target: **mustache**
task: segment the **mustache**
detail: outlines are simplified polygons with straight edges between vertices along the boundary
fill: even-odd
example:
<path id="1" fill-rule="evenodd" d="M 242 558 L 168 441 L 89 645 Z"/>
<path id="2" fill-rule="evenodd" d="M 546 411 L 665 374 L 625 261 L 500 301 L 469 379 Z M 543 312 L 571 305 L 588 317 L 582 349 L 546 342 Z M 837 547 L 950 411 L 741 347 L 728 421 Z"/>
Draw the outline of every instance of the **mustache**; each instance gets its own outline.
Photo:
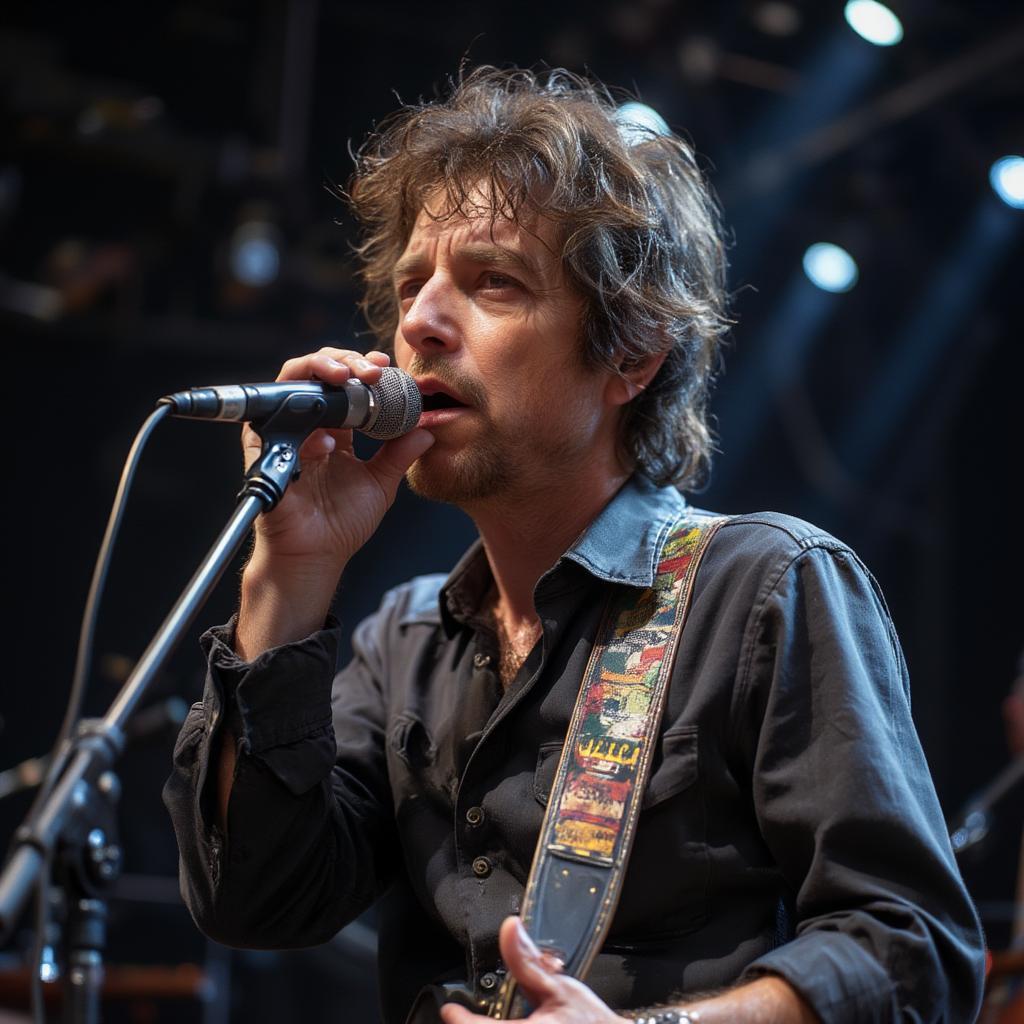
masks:
<path id="1" fill-rule="evenodd" d="M 486 411 L 488 402 L 487 395 L 482 385 L 474 379 L 456 370 L 447 356 L 427 356 L 417 353 L 412 360 L 407 372 L 415 376 L 432 376 L 445 386 L 450 388 L 469 404 L 481 411 Z"/>

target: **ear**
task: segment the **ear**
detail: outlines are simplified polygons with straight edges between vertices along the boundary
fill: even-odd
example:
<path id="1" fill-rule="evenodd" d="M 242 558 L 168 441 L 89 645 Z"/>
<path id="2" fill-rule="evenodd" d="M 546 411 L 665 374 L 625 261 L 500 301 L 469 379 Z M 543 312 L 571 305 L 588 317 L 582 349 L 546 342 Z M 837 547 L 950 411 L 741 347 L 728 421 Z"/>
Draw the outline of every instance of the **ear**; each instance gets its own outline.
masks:
<path id="1" fill-rule="evenodd" d="M 617 406 L 625 405 L 639 395 L 654 378 L 661 367 L 668 354 L 667 350 L 645 356 L 639 360 L 625 359 L 620 362 L 617 373 L 610 375 L 606 388 L 606 399 L 609 404 Z"/>

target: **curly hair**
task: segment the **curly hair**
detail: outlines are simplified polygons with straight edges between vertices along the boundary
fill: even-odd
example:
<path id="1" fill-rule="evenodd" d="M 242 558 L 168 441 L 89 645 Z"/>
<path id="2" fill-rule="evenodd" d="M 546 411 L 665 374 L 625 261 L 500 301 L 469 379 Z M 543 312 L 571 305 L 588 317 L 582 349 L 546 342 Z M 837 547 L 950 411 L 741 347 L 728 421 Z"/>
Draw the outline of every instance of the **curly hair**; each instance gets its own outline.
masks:
<path id="1" fill-rule="evenodd" d="M 482 67 L 460 78 L 444 100 L 403 107 L 379 126 L 358 152 L 347 196 L 364 233 L 357 248 L 365 290 L 361 309 L 381 344 L 391 344 L 399 313 L 390 275 L 429 196 L 443 196 L 446 216 L 490 214 L 519 224 L 540 214 L 559 224 L 562 263 L 570 286 L 586 300 L 580 339 L 584 364 L 621 372 L 663 352 L 667 356 L 654 378 L 624 409 L 618 441 L 625 459 L 656 482 L 691 488 L 707 474 L 713 443 L 707 420 L 707 402 L 726 329 L 725 253 L 717 208 L 689 145 L 679 138 L 627 123 L 607 88 L 559 69 L 546 74 Z"/>

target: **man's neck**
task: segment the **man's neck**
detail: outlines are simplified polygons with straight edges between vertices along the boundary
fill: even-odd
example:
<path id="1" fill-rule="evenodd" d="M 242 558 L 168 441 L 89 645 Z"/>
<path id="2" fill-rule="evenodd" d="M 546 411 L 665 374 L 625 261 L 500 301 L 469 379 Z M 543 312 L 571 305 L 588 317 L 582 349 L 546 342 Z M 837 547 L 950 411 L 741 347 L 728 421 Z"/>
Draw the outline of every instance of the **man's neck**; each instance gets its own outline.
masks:
<path id="1" fill-rule="evenodd" d="M 508 625 L 513 627 L 535 622 L 537 615 L 533 600 L 534 589 L 540 578 L 588 527 L 628 478 L 629 472 L 602 473 L 595 478 L 571 481 L 530 494 L 504 495 L 499 499 L 476 505 L 466 510 L 473 519 L 481 536 L 493 575 L 497 600 L 494 612 Z"/>

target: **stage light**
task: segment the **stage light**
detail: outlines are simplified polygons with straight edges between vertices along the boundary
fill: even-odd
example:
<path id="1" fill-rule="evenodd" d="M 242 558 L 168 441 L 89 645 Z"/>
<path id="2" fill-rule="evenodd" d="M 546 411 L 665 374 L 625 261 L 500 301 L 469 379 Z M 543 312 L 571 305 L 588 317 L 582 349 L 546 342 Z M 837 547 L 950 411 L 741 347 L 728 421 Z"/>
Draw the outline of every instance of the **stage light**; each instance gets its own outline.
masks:
<path id="1" fill-rule="evenodd" d="M 275 281 L 280 268 L 280 252 L 277 229 L 273 224 L 263 221 L 247 221 L 239 226 L 232 235 L 230 247 L 230 263 L 232 273 L 239 282 L 251 288 L 265 287 Z"/>
<path id="2" fill-rule="evenodd" d="M 898 17 L 889 8 L 875 0 L 848 0 L 844 9 L 845 19 L 852 29 L 865 40 L 877 46 L 893 46 L 903 39 L 903 27 Z"/>
<path id="3" fill-rule="evenodd" d="M 620 133 L 629 145 L 634 145 L 644 141 L 652 135 L 670 135 L 670 128 L 660 114 L 648 105 L 633 100 L 621 105 L 616 112 L 615 119 L 618 124 Z"/>
<path id="4" fill-rule="evenodd" d="M 989 176 L 992 187 L 1002 201 L 1013 208 L 1020 209 L 1024 208 L 1024 157 L 1016 155 L 1002 157 L 992 165 Z"/>
<path id="5" fill-rule="evenodd" d="M 839 293 L 848 291 L 856 284 L 858 277 L 858 269 L 855 261 L 844 249 L 831 243 L 815 243 L 808 248 L 803 257 L 803 267 L 807 276 L 814 285 L 825 291 Z"/>

